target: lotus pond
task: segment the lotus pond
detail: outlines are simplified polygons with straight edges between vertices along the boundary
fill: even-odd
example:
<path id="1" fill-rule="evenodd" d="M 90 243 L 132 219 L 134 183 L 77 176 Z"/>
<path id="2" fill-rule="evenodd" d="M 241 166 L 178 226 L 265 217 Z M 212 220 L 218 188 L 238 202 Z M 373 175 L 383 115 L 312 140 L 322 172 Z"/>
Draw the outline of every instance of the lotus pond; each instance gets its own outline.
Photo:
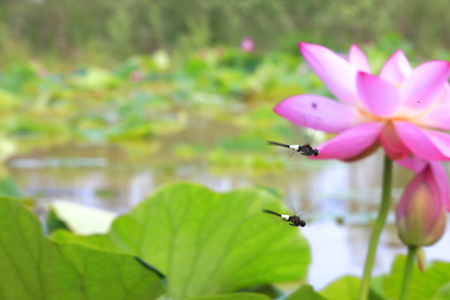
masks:
<path id="1" fill-rule="evenodd" d="M 349 275 L 360 276 L 373 221 L 379 206 L 382 162 L 381 152 L 350 165 L 336 161 L 312 161 L 299 155 L 290 158 L 287 152 L 267 145 L 267 139 L 293 143 L 306 137 L 316 144 L 330 137 L 320 132 L 302 131 L 271 111 L 274 105 L 288 96 L 304 93 L 330 95 L 298 54 L 274 53 L 263 55 L 244 53 L 237 49 L 221 47 L 199 51 L 177 59 L 162 50 L 151 56 L 135 57 L 112 69 L 88 66 L 67 70 L 48 70 L 41 62 L 13 63 L 3 68 L 0 74 L 0 157 L 2 161 L 0 189 L 0 225 L 9 229 L 0 233 L 0 253 L 10 255 L 8 262 L 19 261 L 24 265 L 7 264 L 2 280 L 11 286 L 0 284 L 6 295 L 18 287 L 23 293 L 19 299 L 34 299 L 33 276 L 41 279 L 49 290 L 40 292 L 43 299 L 59 299 L 49 286 L 56 286 L 83 299 L 154 299 L 163 294 L 172 299 L 191 298 L 229 293 L 241 290 L 260 293 L 213 297 L 256 298 L 278 297 L 281 292 L 297 289 L 288 299 L 354 299 L 360 279 Z M 397 297 L 401 273 L 406 250 L 397 237 L 392 207 L 376 259 L 374 279 L 370 299 L 391 299 Z M 444 283 L 450 281 L 450 263 L 434 262 L 425 273 L 414 273 L 412 286 L 419 286 L 432 275 L 436 281 L 414 299 L 429 299 L 428 294 L 445 295 Z M 261 209 L 265 207 L 287 212 L 292 203 L 297 211 L 309 210 L 303 215 L 308 225 L 299 232 L 294 228 L 281 224 L 262 214 Z M 447 232 L 439 243 L 426 249 L 427 259 L 449 261 L 450 236 Z M 394 204 L 413 174 L 399 168 L 394 170 Z M 390 53 L 372 46 L 366 49 L 375 70 L 379 69 Z M 42 238 L 36 215 L 44 226 L 49 239 Z M 8 197 L 18 198 L 34 215 Z M 30 268 L 30 273 L 20 274 L 19 268 Z M 104 269 L 93 266 L 100 260 Z"/>

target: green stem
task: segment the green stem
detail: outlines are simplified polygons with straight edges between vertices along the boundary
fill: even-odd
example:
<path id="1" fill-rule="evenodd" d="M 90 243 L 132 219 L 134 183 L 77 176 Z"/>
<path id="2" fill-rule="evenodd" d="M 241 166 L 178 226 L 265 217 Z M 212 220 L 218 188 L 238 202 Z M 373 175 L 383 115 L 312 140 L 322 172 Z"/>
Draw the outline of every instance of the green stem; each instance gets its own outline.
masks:
<path id="1" fill-rule="evenodd" d="M 385 155 L 384 162 L 383 176 L 382 189 L 382 195 L 381 204 L 379 210 L 378 217 L 374 226 L 370 240 L 369 247 L 366 259 L 363 276 L 361 282 L 359 293 L 359 300 L 366 300 L 368 296 L 370 282 L 373 264 L 375 258 L 376 250 L 380 235 L 386 221 L 387 215 L 389 210 L 391 189 L 392 167 L 392 161 Z"/>
<path id="2" fill-rule="evenodd" d="M 400 296 L 399 300 L 406 300 L 409 288 L 410 281 L 414 264 L 414 259 L 416 255 L 418 247 L 416 246 L 408 246 L 408 254 L 406 262 L 403 276 L 403 280 L 401 290 Z"/>

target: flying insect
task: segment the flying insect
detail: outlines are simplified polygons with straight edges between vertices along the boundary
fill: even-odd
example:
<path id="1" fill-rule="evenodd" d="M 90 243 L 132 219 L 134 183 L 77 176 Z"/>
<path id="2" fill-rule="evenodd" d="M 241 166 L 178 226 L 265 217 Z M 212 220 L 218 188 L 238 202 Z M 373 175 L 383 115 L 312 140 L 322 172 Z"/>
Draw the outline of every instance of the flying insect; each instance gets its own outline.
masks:
<path id="1" fill-rule="evenodd" d="M 273 211 L 265 209 L 263 209 L 263 212 L 275 215 L 282 218 L 284 221 L 289 222 L 290 227 L 291 226 L 298 227 L 298 226 L 305 227 L 306 223 L 303 219 L 300 218 L 300 215 L 296 216 L 298 215 L 289 216 L 291 215 L 285 215 L 279 214 Z"/>
<path id="2" fill-rule="evenodd" d="M 305 220 L 301 219 L 301 216 L 305 213 L 309 211 L 318 205 L 319 205 L 319 202 L 316 203 L 312 205 L 307 209 L 302 212 L 301 214 L 297 214 L 295 209 L 295 205 L 291 197 L 290 202 L 291 200 L 291 206 L 293 214 L 291 215 L 285 215 L 277 213 L 271 210 L 265 209 L 264 208 L 262 212 L 272 214 L 276 216 L 281 218 L 284 221 L 289 222 L 290 227 L 291 226 L 297 227 L 299 226 L 304 227 L 307 225 L 306 224 Z"/>
<path id="3" fill-rule="evenodd" d="M 302 136 L 302 140 L 306 142 L 302 145 L 299 144 L 295 145 L 284 144 L 282 143 L 272 141 L 268 141 L 268 144 L 287 148 L 293 151 L 290 156 L 294 155 L 296 153 L 300 153 L 301 155 L 308 156 L 313 156 L 317 157 L 319 155 L 319 151 L 317 148 L 313 148 L 310 144 L 310 142 L 314 135 L 316 131 L 315 130 L 316 129 L 318 124 L 319 124 L 320 118 L 317 118 L 317 120 L 315 125 L 310 128 L 314 129 L 312 136 L 308 138 L 305 131 L 301 130 Z M 304 116 L 300 116 L 300 120 L 299 120 L 302 125 L 300 126 L 304 129 L 308 127 L 306 123 L 306 120 Z"/>
<path id="4" fill-rule="evenodd" d="M 313 147 L 309 144 L 299 145 L 290 145 L 276 142 L 270 141 L 268 141 L 268 144 L 273 145 L 285 147 L 290 149 L 294 151 L 294 153 L 297 152 L 302 153 L 300 154 L 306 156 L 310 156 L 314 155 L 316 158 L 319 154 L 319 150 L 316 148 L 311 148 Z"/>

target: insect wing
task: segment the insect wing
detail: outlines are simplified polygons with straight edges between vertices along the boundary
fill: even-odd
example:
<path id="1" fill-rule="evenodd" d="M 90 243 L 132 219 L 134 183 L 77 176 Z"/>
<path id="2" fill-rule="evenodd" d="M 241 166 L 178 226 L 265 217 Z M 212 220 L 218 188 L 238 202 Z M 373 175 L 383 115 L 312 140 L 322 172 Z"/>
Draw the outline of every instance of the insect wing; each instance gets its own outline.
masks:
<path id="1" fill-rule="evenodd" d="M 291 158 L 298 152 L 291 149 L 289 155 L 290 160 Z"/>
<path id="2" fill-rule="evenodd" d="M 316 117 L 316 119 L 313 127 L 310 128 L 312 128 L 312 132 L 309 142 L 310 143 L 314 141 L 314 138 L 315 134 L 317 131 L 318 126 L 320 121 L 321 121 L 320 117 Z"/>
<path id="3" fill-rule="evenodd" d="M 300 116 L 300 122 L 299 122 L 301 125 L 299 131 L 300 129 L 301 140 L 303 144 L 305 144 L 309 145 L 314 141 L 314 137 L 317 130 L 317 128 L 321 120 L 319 116 L 309 118 L 308 121 L 304 116 Z"/>
<path id="4" fill-rule="evenodd" d="M 296 208 L 296 204 L 293 199 L 294 198 L 289 198 L 288 202 L 288 206 L 290 210 L 291 212 L 292 210 L 292 214 L 290 214 L 294 216 L 297 215 L 296 212 L 297 211 Z"/>

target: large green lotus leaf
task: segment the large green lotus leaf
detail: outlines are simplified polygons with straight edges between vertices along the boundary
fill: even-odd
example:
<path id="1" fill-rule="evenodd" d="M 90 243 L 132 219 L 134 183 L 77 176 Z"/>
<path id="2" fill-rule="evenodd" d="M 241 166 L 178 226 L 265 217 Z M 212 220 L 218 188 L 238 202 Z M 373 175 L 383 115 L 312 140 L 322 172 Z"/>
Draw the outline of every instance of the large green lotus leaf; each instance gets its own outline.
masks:
<path id="1" fill-rule="evenodd" d="M 59 244 L 46 240 L 42 234 L 41 226 L 36 216 L 14 199 L 2 197 L 0 201 L 0 296 L 1 300 L 74 300 L 81 299 L 109 300 L 122 299 L 130 300 L 155 299 L 164 293 L 164 285 L 160 274 L 150 269 L 130 255 L 105 252 L 74 244 Z"/>
<path id="2" fill-rule="evenodd" d="M 251 287 L 241 290 L 237 291 L 240 292 L 245 292 L 263 294 L 267 296 L 272 299 L 275 299 L 284 296 L 284 292 L 279 289 L 272 284 L 262 284 L 264 285 L 260 285 Z"/>
<path id="3" fill-rule="evenodd" d="M 269 300 L 271 299 L 267 296 L 262 294 L 254 293 L 241 292 L 241 293 L 220 294 L 218 295 L 206 296 L 200 297 L 190 298 L 187 300 Z"/>
<path id="4" fill-rule="evenodd" d="M 354 276 L 347 275 L 339 278 L 332 282 L 319 292 L 319 294 L 328 299 L 333 300 L 352 300 L 357 299 L 359 291 L 360 285 L 360 279 Z M 382 300 L 383 298 L 376 292 L 371 288 L 369 291 L 368 300 Z"/>
<path id="5" fill-rule="evenodd" d="M 314 290 L 312 286 L 308 285 L 302 285 L 300 288 L 295 291 L 284 300 L 328 300 L 316 292 Z M 336 298 L 328 298 L 333 300 Z"/>
<path id="6" fill-rule="evenodd" d="M 442 287 L 441 288 L 435 295 L 432 299 L 433 300 L 446 300 L 450 299 L 450 283 L 448 283 Z"/>
<path id="7" fill-rule="evenodd" d="M 408 300 L 427 300 L 432 299 L 433 295 L 437 295 L 444 286 L 450 282 L 450 263 L 436 261 L 426 268 L 424 273 L 421 273 L 416 265 L 414 265 L 413 272 L 410 284 L 410 289 L 408 295 Z M 402 281 L 406 258 L 404 255 L 399 255 L 394 262 L 390 274 L 383 279 L 383 288 L 385 296 L 391 299 L 398 299 Z"/>
<path id="8" fill-rule="evenodd" d="M 357 298 L 360 282 L 359 278 L 352 276 L 343 276 L 328 285 L 322 290 L 320 292 L 321 295 L 328 299 L 337 300 L 352 300 Z"/>
<path id="9" fill-rule="evenodd" d="M 92 243 L 93 247 L 103 247 L 133 254 L 159 269 L 167 276 L 169 296 L 174 299 L 186 298 L 231 292 L 248 287 L 267 283 L 299 280 L 305 278 L 310 257 L 308 244 L 295 227 L 273 220 L 272 216 L 262 213 L 262 208 L 283 212 L 279 199 L 260 189 L 244 189 L 221 194 L 213 192 L 202 186 L 194 184 L 178 183 L 158 190 L 130 212 L 118 218 L 114 221 L 107 240 L 100 236 L 92 237 L 74 237 L 66 232 L 60 232 L 52 237 L 57 239 L 84 244 Z"/>
<path id="10" fill-rule="evenodd" d="M 108 235 L 100 235 L 82 236 L 76 235 L 70 231 L 68 231 L 68 228 L 60 227 L 58 229 L 52 232 L 50 238 L 54 241 L 60 243 L 75 243 L 81 245 L 86 246 L 100 250 L 113 251 L 117 251 L 116 247 L 112 244 L 110 239 Z"/>

